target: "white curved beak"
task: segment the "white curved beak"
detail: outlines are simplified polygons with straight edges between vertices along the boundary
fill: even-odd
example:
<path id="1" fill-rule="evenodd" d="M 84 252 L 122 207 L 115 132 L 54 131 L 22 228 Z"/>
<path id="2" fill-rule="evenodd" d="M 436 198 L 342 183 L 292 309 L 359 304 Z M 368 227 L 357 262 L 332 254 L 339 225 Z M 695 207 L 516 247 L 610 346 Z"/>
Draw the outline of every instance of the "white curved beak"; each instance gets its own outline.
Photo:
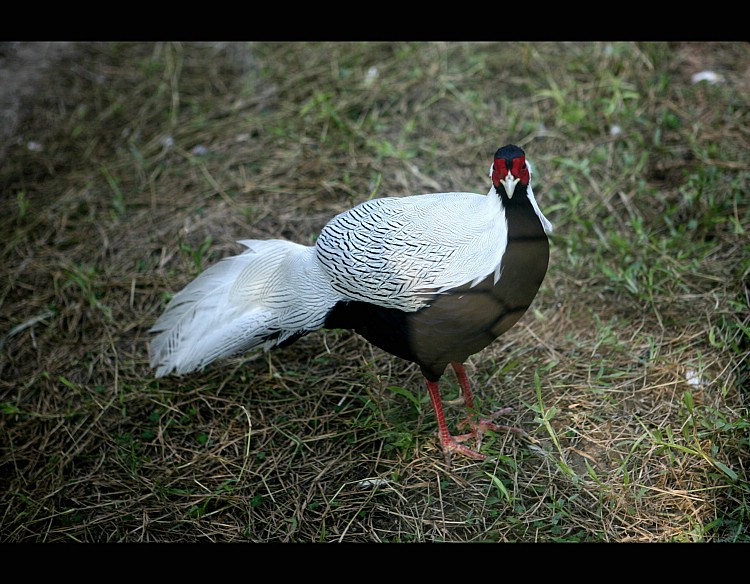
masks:
<path id="1" fill-rule="evenodd" d="M 516 185 L 519 179 L 514 177 L 509 173 L 507 175 L 501 182 L 507 194 L 509 199 L 512 198 L 514 191 Z"/>

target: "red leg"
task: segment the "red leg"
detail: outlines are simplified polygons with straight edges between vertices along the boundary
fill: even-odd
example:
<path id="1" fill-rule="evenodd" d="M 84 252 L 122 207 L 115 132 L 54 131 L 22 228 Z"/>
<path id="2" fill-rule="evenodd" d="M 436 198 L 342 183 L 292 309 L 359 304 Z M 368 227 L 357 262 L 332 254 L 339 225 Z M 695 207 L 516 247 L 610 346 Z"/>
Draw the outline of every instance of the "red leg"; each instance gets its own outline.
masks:
<path id="1" fill-rule="evenodd" d="M 427 386 L 432 403 L 436 416 L 438 424 L 440 441 L 447 461 L 450 464 L 450 456 L 452 452 L 457 452 L 473 458 L 482 460 L 488 457 L 459 443 L 449 432 L 445 420 L 441 399 L 437 382 L 427 381 Z"/>
<path id="2" fill-rule="evenodd" d="M 470 383 L 464 367 L 461 363 L 453 362 L 451 364 L 457 376 L 462 392 L 464 400 L 464 404 L 468 414 L 467 419 L 459 424 L 459 427 L 469 426 L 472 430 L 470 434 L 455 437 L 456 440 L 462 440 L 474 436 L 477 438 L 478 448 L 480 447 L 483 435 L 486 430 L 500 431 L 504 431 L 516 433 L 523 433 L 521 429 L 515 427 L 495 424 L 491 421 L 498 417 L 513 411 L 510 407 L 500 409 L 494 412 L 487 418 L 480 418 L 474 404 Z"/>

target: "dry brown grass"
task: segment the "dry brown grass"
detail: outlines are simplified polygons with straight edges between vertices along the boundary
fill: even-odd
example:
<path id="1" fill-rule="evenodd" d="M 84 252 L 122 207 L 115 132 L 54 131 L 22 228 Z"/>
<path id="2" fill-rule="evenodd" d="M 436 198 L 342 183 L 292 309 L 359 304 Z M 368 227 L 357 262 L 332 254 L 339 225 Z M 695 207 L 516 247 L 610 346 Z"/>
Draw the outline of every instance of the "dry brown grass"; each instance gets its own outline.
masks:
<path id="1" fill-rule="evenodd" d="M 748 384 L 748 289 L 750 210 L 746 194 L 750 173 L 748 119 L 750 44 L 524 44 L 448 43 L 84 44 L 48 73 L 0 166 L 3 244 L 0 291 L 0 429 L 1 541 L 202 541 L 305 542 L 360 541 L 746 541 L 750 540 Z M 524 426 L 530 436 L 490 436 L 486 447 L 495 457 L 486 463 L 456 458 L 448 469 L 436 441 L 434 416 L 417 368 L 381 352 L 347 331 L 315 332 L 287 348 L 230 360 L 188 377 L 155 380 L 147 365 L 147 332 L 168 298 L 211 262 L 238 251 L 236 239 L 281 237 L 309 244 L 329 217 L 369 197 L 452 190 L 487 191 L 485 170 L 493 149 L 510 140 L 524 144 L 537 169 L 537 198 L 556 227 L 550 272 L 532 311 L 519 325 L 467 364 L 483 409 L 512 404 L 508 423 Z M 689 75 L 705 68 L 723 72 L 724 85 L 691 85 Z M 453 377 L 445 375 L 445 399 L 459 395 Z M 616 121 L 625 129 L 621 139 L 607 133 Z M 689 370 L 699 371 L 702 383 L 690 385 Z M 677 227 L 692 223 L 689 239 Z"/>

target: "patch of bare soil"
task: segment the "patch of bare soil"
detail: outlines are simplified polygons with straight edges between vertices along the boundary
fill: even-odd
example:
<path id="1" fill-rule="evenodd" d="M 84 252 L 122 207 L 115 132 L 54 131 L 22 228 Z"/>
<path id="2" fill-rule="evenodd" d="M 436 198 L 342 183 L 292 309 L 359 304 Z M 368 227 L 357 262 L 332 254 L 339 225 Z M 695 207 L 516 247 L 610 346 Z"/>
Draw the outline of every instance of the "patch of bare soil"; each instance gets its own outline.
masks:
<path id="1" fill-rule="evenodd" d="M 0 160 L 4 155 L 9 143 L 16 143 L 21 138 L 15 134 L 21 122 L 28 112 L 27 103 L 37 95 L 41 88 L 48 80 L 46 73 L 63 59 L 74 54 L 74 44 L 66 41 L 56 42 L 6 42 L 0 42 Z"/>

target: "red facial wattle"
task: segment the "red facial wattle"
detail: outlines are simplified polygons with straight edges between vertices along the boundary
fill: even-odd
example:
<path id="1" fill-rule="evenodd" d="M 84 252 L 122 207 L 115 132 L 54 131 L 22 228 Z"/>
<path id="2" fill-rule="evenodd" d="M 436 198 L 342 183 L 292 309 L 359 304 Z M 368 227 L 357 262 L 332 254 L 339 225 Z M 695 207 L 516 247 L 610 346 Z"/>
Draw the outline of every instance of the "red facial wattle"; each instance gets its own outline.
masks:
<path id="1" fill-rule="evenodd" d="M 511 159 L 507 159 L 500 157 L 496 157 L 493 164 L 492 181 L 496 190 L 500 191 L 501 185 L 510 199 L 512 197 L 516 183 L 520 182 L 522 184 L 528 186 L 530 178 L 529 169 L 524 156 L 521 155 Z"/>

